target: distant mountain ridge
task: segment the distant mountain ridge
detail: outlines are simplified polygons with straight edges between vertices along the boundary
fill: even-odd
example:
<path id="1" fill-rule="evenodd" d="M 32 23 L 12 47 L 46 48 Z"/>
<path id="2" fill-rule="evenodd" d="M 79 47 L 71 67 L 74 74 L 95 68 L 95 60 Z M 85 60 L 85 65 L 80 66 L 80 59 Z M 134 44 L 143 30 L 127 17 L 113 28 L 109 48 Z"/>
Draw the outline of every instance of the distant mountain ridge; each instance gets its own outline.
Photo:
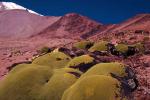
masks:
<path id="1" fill-rule="evenodd" d="M 0 37 L 3 38 L 20 38 L 18 39 L 25 38 L 36 37 L 55 38 L 88 38 L 92 36 L 100 35 L 103 33 L 112 33 L 117 31 L 130 30 L 146 30 L 150 31 L 150 14 L 140 14 L 121 23 L 117 24 L 113 24 L 107 25 L 100 23 L 97 22 L 85 16 L 80 15 L 76 13 L 70 13 L 63 16 L 44 16 L 37 13 L 33 11 L 21 6 L 11 2 L 0 2 Z"/>
<path id="2" fill-rule="evenodd" d="M 114 25 L 113 24 L 113 28 L 112 26 L 110 30 L 109 28 L 109 32 L 117 31 L 122 30 L 146 30 L 150 31 L 150 14 L 137 14 L 137 15 L 133 17 L 128 19 L 129 20 L 124 21 L 121 23 Z M 108 29 L 104 30 L 107 31 L 108 31 Z"/>

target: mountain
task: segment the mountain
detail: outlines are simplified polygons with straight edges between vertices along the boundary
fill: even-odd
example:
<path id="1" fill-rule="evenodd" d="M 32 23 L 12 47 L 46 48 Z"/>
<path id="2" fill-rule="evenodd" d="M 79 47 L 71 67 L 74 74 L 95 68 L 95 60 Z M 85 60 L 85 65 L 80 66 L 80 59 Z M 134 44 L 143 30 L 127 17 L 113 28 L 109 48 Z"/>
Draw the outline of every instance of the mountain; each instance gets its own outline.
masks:
<path id="1" fill-rule="evenodd" d="M 54 37 L 60 37 L 58 38 L 63 37 L 67 38 L 76 37 L 87 37 L 91 35 L 95 34 L 100 31 L 103 27 L 103 24 L 97 22 L 92 20 L 87 17 L 80 15 L 76 13 L 69 13 L 71 14 L 67 14 L 63 16 L 58 20 L 43 31 L 39 33 L 42 36 L 47 35 L 45 36 Z"/>
<path id="2" fill-rule="evenodd" d="M 12 38 L 25 38 L 29 37 L 34 34 L 38 33 L 46 28 L 60 18 L 61 17 L 53 17 L 53 16 L 51 17 L 41 16 L 31 13 L 29 13 L 29 12 L 25 10 L 16 9 L 14 10 L 4 10 L 0 11 L 0 37 L 2 38 L 6 37 L 5 38 L 11 37 Z"/>
<path id="3" fill-rule="evenodd" d="M 149 34 L 150 32 L 150 14 L 137 14 L 139 15 L 135 15 L 134 17 L 127 19 L 127 20 L 120 23 L 116 24 L 103 25 L 104 29 L 99 32 L 96 34 L 88 38 L 96 40 L 101 38 L 106 37 L 107 39 L 108 35 L 110 39 L 110 37 L 114 39 L 115 39 L 114 36 L 115 34 L 116 36 L 119 35 L 121 33 L 126 33 L 126 38 L 130 38 L 130 36 L 135 35 L 134 38 L 136 35 L 137 34 L 133 34 L 137 31 L 141 32 L 144 31 L 144 32 Z M 142 35 L 141 38 L 142 40 Z M 125 40 L 125 37 L 124 38 Z M 139 38 L 140 40 L 140 37 Z"/>
<path id="4" fill-rule="evenodd" d="M 21 6 L 11 2 L 1 2 L 0 5 L 0 37 L 3 38 L 20 38 L 39 37 L 38 35 L 40 35 L 40 37 L 45 37 L 43 36 L 50 37 L 64 37 L 68 38 L 72 37 L 76 37 L 76 36 L 84 38 L 88 37 L 100 31 L 103 27 L 103 25 L 84 16 L 74 13 L 67 14 L 63 16 L 57 16 L 59 17 L 53 16 L 43 16 L 33 11 Z"/>
<path id="5" fill-rule="evenodd" d="M 150 14 L 139 14 L 127 20 L 122 22 L 123 23 L 115 24 L 110 24 L 106 25 L 92 20 L 85 16 L 80 15 L 75 13 L 71 13 L 63 16 L 58 20 L 54 23 L 38 34 L 41 37 L 46 37 L 44 36 L 51 38 L 78 38 L 85 39 L 95 37 L 97 38 L 102 37 L 102 38 L 107 36 L 111 36 L 115 33 L 118 33 L 124 31 L 128 31 L 128 35 L 131 31 L 132 33 L 138 30 L 150 31 Z"/>
<path id="6" fill-rule="evenodd" d="M 123 30 L 121 31 L 126 30 L 145 30 L 150 31 L 150 14 L 139 14 L 127 20 L 122 22 L 123 23 L 115 24 L 105 30 L 107 32 L 111 32 L 118 31 Z"/>
<path id="7" fill-rule="evenodd" d="M 137 15 L 132 18 L 131 18 L 124 22 L 118 25 L 118 27 L 114 30 L 149 30 L 150 32 L 150 14 L 139 14 Z"/>
<path id="8" fill-rule="evenodd" d="M 63 16 L 44 16 L 37 13 L 33 11 L 21 6 L 11 2 L 1 2 L 0 5 L 0 37 L 4 38 L 28 38 L 32 37 L 32 38 L 36 37 L 51 38 L 79 38 L 84 39 L 94 37 L 100 37 L 103 35 L 114 33 L 119 31 L 134 30 L 132 31 L 139 30 L 145 30 L 150 31 L 150 14 L 139 14 L 121 23 L 117 24 L 112 24 L 106 25 L 95 21 L 85 16 L 80 15 L 76 13 L 70 13 Z"/>
<path id="9" fill-rule="evenodd" d="M 40 32 L 45 29 L 50 25 L 60 18 L 60 17 L 49 16 L 44 16 L 37 13 L 33 11 L 21 6 L 11 2 L 0 2 L 0 37 L 3 38 L 16 38 L 14 39 L 23 38 L 27 38 L 31 36 Z"/>

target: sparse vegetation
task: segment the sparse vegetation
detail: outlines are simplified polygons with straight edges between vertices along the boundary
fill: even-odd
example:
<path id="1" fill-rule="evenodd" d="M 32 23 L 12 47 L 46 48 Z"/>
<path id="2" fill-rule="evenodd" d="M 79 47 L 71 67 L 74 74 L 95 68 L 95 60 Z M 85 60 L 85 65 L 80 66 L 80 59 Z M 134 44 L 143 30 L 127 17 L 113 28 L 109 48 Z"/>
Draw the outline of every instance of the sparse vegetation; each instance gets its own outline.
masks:
<path id="1" fill-rule="evenodd" d="M 106 41 L 101 41 L 99 42 L 94 44 L 89 50 L 90 52 L 99 51 L 107 51 L 108 48 L 107 47 L 108 42 Z"/>
<path id="2" fill-rule="evenodd" d="M 49 68 L 51 67 L 45 66 L 41 66 L 33 64 L 21 64 L 14 68 L 5 78 L 1 83 L 0 88 L 0 100 L 48 100 L 52 98 L 54 99 L 52 100 L 60 100 L 64 91 L 72 85 L 78 78 L 78 77 L 83 73 L 74 69 L 69 68 L 59 69 L 53 70 Z M 76 76 L 77 75 L 79 76 Z"/>
<path id="3" fill-rule="evenodd" d="M 49 47 L 46 46 L 42 47 L 40 50 L 36 51 L 40 54 L 45 54 L 51 52 L 51 49 Z"/>
<path id="4" fill-rule="evenodd" d="M 93 58 L 88 55 L 81 55 L 83 56 L 76 57 L 69 62 L 66 67 L 78 69 L 82 71 L 85 71 L 89 69 L 94 63 L 94 58 Z"/>
<path id="5" fill-rule="evenodd" d="M 120 77 L 124 77 L 128 75 L 126 72 L 125 65 L 121 63 L 113 62 L 109 63 L 103 63 L 97 64 L 90 69 L 82 76 L 81 75 L 81 79 L 83 77 L 94 75 L 102 75 L 111 76 L 112 74 Z"/>
<path id="6" fill-rule="evenodd" d="M 40 89 L 46 81 L 52 74 L 52 73 L 49 69 L 49 68 L 36 65 L 36 67 L 33 67 L 29 66 L 25 67 L 22 69 L 21 69 L 18 67 L 20 70 L 17 70 L 8 74 L 2 82 L 1 80 L 0 91 L 0 100 L 32 100 L 38 98 L 38 94 L 40 93 Z M 30 91 L 32 92 L 29 92 Z"/>
<path id="7" fill-rule="evenodd" d="M 116 49 L 116 50 L 122 53 L 126 53 L 128 50 L 128 45 L 123 44 L 119 44 L 115 47 Z"/>
<path id="8" fill-rule="evenodd" d="M 25 63 L 16 65 L 3 80 L 0 81 L 0 100 L 51 100 L 49 99 L 56 100 L 113 100 L 127 100 L 128 96 L 127 89 L 132 90 L 136 89 L 137 85 L 135 81 L 134 73 L 127 68 L 123 63 L 114 62 L 106 63 L 102 63 L 100 59 L 104 55 L 99 55 L 94 52 L 102 52 L 104 51 L 108 53 L 113 53 L 109 51 L 116 51 L 120 53 L 128 54 L 128 52 L 131 52 L 133 48 L 137 48 L 141 49 L 143 47 L 139 44 L 130 46 L 123 44 L 118 44 L 116 47 L 112 44 L 105 41 L 101 41 L 95 44 L 91 48 L 87 47 L 88 43 L 84 42 L 78 44 L 78 49 L 72 50 L 65 48 L 60 48 L 56 49 L 49 53 L 48 53 L 46 48 L 43 49 L 43 55 L 39 56 L 32 61 L 32 63 Z M 75 56 L 71 58 L 70 55 L 73 53 Z M 134 80 L 129 83 L 128 80 Z M 86 50 L 89 48 L 89 51 Z"/>
<path id="9" fill-rule="evenodd" d="M 134 44 L 134 45 L 138 51 L 138 52 L 143 53 L 145 50 L 143 43 L 139 43 L 141 42 Z"/>
<path id="10" fill-rule="evenodd" d="M 48 66 L 52 68 L 63 68 L 66 64 L 67 66 L 67 64 L 70 60 L 71 58 L 67 55 L 61 52 L 50 52 L 52 53 L 48 53 L 35 59 L 32 63 L 35 64 L 44 66 Z"/>
<path id="11" fill-rule="evenodd" d="M 149 36 L 145 36 L 143 40 L 143 42 L 145 42 L 150 41 L 150 37 Z"/>
<path id="12" fill-rule="evenodd" d="M 89 49 L 92 45 L 93 47 L 93 42 L 89 41 L 81 41 L 76 43 L 75 43 L 73 47 L 80 49 Z"/>
<path id="13" fill-rule="evenodd" d="M 119 81 L 109 76 L 99 75 L 92 75 L 94 76 L 89 76 L 84 78 L 80 80 L 79 80 L 68 89 L 67 89 L 63 95 L 62 100 L 119 100 L 123 99 L 125 100 L 125 97 L 122 97 L 122 95 L 120 91 L 121 91 L 121 85 Z"/>

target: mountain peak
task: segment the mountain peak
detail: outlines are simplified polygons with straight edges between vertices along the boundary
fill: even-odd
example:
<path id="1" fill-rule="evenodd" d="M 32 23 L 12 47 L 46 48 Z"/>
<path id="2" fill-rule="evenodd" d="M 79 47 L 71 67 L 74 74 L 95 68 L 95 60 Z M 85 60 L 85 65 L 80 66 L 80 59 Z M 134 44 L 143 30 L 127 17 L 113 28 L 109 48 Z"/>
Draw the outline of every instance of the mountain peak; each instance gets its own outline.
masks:
<path id="1" fill-rule="evenodd" d="M 25 10 L 29 12 L 30 13 L 32 13 L 37 15 L 44 16 L 42 15 L 37 13 L 31 10 L 17 4 L 12 2 L 0 2 L 0 11 L 7 10 L 12 10 L 16 9 Z"/>
<path id="2" fill-rule="evenodd" d="M 137 16 L 150 16 L 150 14 L 148 13 L 144 13 L 140 14 L 135 15 Z"/>
<path id="3" fill-rule="evenodd" d="M 47 34 L 49 34 L 49 36 L 54 38 L 54 37 L 61 38 L 59 37 L 63 38 L 62 37 L 68 38 L 70 37 L 74 38 L 77 38 L 81 36 L 81 38 L 86 38 L 92 35 L 93 35 L 103 28 L 103 24 L 97 22 L 85 16 L 81 15 L 77 13 L 68 13 L 63 16 L 53 24 L 43 31 L 38 34 L 42 35 L 44 38 L 44 36 L 48 36 Z"/>
<path id="4" fill-rule="evenodd" d="M 69 13 L 65 15 L 66 17 L 77 16 L 83 16 L 77 13 Z"/>

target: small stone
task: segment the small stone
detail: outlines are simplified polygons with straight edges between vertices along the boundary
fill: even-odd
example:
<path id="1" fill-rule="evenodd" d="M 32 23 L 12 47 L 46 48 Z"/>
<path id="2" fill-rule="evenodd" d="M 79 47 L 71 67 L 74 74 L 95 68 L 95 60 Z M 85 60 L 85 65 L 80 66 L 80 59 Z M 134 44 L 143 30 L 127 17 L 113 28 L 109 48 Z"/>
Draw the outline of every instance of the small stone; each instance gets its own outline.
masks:
<path id="1" fill-rule="evenodd" d="M 9 53 L 5 56 L 8 57 L 12 57 L 12 53 Z"/>

